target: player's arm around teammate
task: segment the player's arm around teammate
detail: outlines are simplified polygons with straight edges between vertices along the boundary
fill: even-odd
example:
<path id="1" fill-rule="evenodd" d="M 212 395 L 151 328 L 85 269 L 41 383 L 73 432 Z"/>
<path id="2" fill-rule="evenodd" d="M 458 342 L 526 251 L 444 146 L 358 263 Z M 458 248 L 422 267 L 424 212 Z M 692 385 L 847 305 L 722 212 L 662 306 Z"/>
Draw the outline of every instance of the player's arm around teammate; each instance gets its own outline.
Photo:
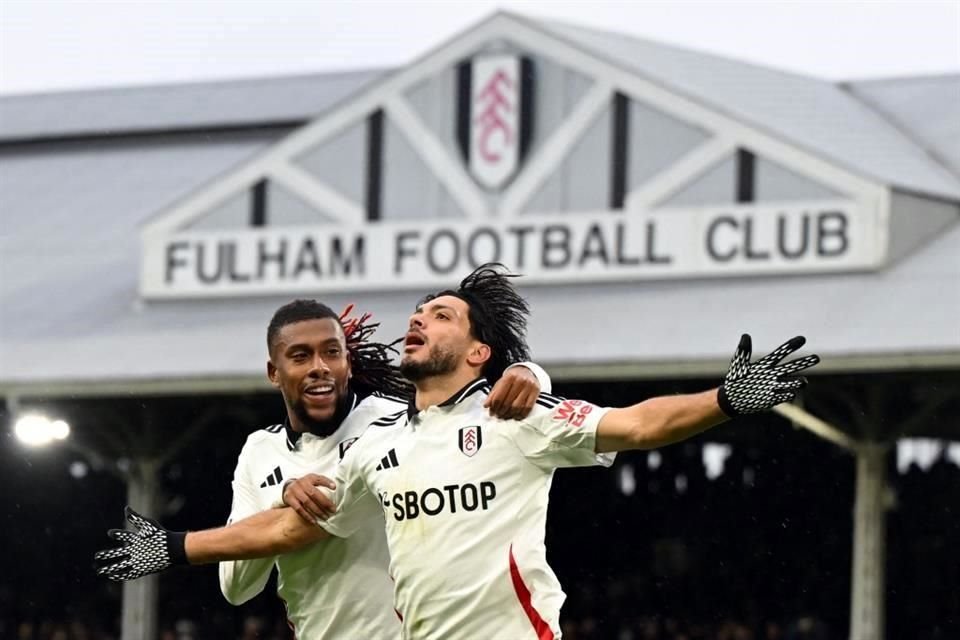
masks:
<path id="1" fill-rule="evenodd" d="M 307 506 L 325 517 L 335 510 L 334 503 L 327 495 L 314 489 L 305 503 L 301 500 L 300 511 L 306 514 L 303 518 L 293 509 L 270 509 L 232 523 L 226 527 L 190 532 L 169 531 L 156 521 L 126 508 L 125 515 L 134 530 L 111 530 L 107 533 L 120 546 L 98 552 L 95 557 L 99 565 L 97 573 L 114 581 L 131 580 L 178 565 L 270 558 L 300 549 L 331 536 L 324 529 L 316 525 L 317 519 Z M 542 385 L 549 388 L 550 380 L 543 370 L 531 363 L 521 363 L 507 369 L 492 390 L 488 402 L 491 413 L 507 419 L 526 416 L 535 404 Z M 314 475 L 312 485 L 335 489 L 334 483 L 324 476 Z"/>

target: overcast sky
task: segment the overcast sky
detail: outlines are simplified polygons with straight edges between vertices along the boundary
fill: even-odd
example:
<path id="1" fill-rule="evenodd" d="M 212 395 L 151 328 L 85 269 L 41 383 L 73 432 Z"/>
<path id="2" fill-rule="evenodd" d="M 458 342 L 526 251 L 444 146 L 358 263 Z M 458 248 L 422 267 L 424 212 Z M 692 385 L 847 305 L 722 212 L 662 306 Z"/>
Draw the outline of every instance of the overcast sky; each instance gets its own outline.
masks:
<path id="1" fill-rule="evenodd" d="M 660 1 L 488 1 L 253 0 L 0 0 L 0 94 L 206 80 L 402 65 L 500 8 L 617 31 L 835 80 L 960 71 L 960 0 L 862 1 L 763 1 L 743 2 L 678 0 Z"/>

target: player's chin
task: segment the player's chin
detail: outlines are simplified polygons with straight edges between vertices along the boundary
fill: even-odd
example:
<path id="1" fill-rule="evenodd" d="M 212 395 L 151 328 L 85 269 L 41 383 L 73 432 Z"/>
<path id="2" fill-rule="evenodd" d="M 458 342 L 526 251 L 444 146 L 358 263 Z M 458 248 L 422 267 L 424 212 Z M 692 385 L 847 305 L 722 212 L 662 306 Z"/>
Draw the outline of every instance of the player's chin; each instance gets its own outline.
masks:
<path id="1" fill-rule="evenodd" d="M 338 400 L 338 395 L 334 393 L 327 397 L 322 399 L 315 399 L 307 397 L 302 405 L 311 419 L 321 421 L 329 419 L 333 416 L 336 411 Z"/>

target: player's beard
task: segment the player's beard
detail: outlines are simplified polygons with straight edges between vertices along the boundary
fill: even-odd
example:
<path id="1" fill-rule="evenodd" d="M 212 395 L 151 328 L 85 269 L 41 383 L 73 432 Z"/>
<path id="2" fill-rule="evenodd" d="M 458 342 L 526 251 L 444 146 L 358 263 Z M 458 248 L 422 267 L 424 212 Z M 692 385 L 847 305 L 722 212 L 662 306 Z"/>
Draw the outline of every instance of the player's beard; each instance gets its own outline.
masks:
<path id="1" fill-rule="evenodd" d="M 416 382 L 429 377 L 447 374 L 457 370 L 457 354 L 452 350 L 438 345 L 430 349 L 429 356 L 424 362 L 416 362 L 408 358 L 403 359 L 400 364 L 400 373 L 411 382 Z"/>
<path id="2" fill-rule="evenodd" d="M 351 408 L 351 394 L 348 390 L 338 399 L 336 408 L 332 416 L 324 420 L 318 420 L 311 417 L 302 400 L 298 400 L 292 404 L 291 409 L 308 432 L 319 437 L 327 437 L 335 433 L 349 413 Z"/>

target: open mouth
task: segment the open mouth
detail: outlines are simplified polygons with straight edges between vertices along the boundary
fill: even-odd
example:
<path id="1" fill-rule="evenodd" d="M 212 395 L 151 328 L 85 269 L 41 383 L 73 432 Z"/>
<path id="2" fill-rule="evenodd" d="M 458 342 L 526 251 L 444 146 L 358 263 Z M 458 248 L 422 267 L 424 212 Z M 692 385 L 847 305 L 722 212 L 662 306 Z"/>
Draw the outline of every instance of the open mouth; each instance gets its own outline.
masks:
<path id="1" fill-rule="evenodd" d="M 419 333 L 410 331 L 406 336 L 405 341 L 405 352 L 411 351 L 418 347 L 425 345 L 425 338 Z"/>
<path id="2" fill-rule="evenodd" d="M 334 393 L 334 386 L 332 382 L 323 382 L 310 385 L 304 390 L 304 395 L 309 398 L 316 400 L 324 400 L 332 397 Z"/>

